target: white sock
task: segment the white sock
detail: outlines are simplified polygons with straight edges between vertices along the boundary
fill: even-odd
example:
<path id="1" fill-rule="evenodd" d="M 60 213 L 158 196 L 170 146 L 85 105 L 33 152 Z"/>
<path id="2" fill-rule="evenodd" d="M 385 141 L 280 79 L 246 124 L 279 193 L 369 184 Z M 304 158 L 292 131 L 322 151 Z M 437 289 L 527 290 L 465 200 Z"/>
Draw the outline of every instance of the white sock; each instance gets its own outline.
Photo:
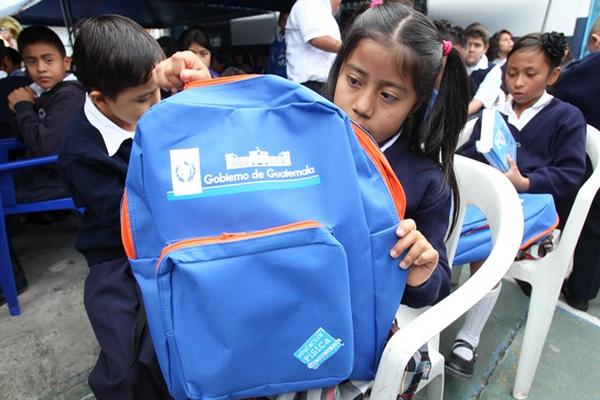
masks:
<path id="1" fill-rule="evenodd" d="M 478 346 L 481 333 L 492 311 L 501 291 L 501 282 L 487 294 L 467 312 L 464 324 L 458 333 L 456 339 L 461 339 L 471 344 L 474 348 Z M 465 360 L 471 360 L 473 357 L 473 352 L 469 349 L 465 347 L 459 347 L 452 351 Z"/>

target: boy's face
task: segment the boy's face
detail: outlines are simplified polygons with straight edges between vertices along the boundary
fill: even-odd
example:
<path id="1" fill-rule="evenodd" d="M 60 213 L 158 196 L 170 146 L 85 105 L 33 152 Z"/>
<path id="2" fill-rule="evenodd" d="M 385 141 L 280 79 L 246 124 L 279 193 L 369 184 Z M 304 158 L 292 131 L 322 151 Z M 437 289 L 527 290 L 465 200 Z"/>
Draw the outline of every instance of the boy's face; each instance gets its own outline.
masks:
<path id="1" fill-rule="evenodd" d="M 137 122 L 144 112 L 160 100 L 160 91 L 154 75 L 149 81 L 141 85 L 129 88 L 121 92 L 113 99 L 108 98 L 98 91 L 91 91 L 90 96 L 97 107 L 104 115 L 117 125 L 128 131 L 134 131 Z"/>
<path id="2" fill-rule="evenodd" d="M 26 46 L 22 52 L 23 60 L 27 73 L 31 79 L 45 90 L 50 89 L 63 80 L 66 72 L 70 67 L 71 63 L 70 57 L 63 57 L 54 45 L 43 43 L 35 43 Z"/>
<path id="3" fill-rule="evenodd" d="M 485 45 L 483 41 L 480 37 L 476 36 L 468 36 L 467 39 L 467 52 L 465 58 L 465 62 L 467 66 L 471 66 L 475 65 L 479 62 L 483 55 L 488 49 L 488 45 Z"/>

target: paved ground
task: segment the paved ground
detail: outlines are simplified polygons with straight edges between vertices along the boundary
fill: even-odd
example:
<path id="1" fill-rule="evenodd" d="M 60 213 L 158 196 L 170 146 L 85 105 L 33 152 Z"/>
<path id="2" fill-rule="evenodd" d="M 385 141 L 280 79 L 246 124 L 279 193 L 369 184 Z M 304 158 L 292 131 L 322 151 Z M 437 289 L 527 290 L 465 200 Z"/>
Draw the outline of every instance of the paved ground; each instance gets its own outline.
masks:
<path id="1" fill-rule="evenodd" d="M 38 399 L 43 400 L 89 400 L 94 398 L 86 384 L 87 374 L 94 363 L 98 349 L 82 305 L 82 289 L 87 270 L 84 259 L 72 248 L 72 240 L 78 224 L 77 216 L 48 226 L 40 226 L 32 223 L 18 224 L 12 233 L 14 247 L 24 266 L 30 285 L 29 289 L 19 297 L 23 315 L 10 318 L 6 307 L 0 307 L 0 400 Z M 563 308 L 557 308 L 551 329 L 530 396 L 531 400 L 573 399 L 592 400 L 600 399 L 600 382 L 597 365 L 600 361 L 600 300 L 596 299 L 589 312 L 581 317 Z M 504 281 L 502 294 L 490 321 L 484 331 L 475 377 L 469 380 L 459 380 L 447 375 L 446 381 L 445 400 L 462 399 L 510 399 L 528 301 L 513 283 Z M 448 349 L 456 331 L 458 322 L 442 335 L 442 349 Z"/>

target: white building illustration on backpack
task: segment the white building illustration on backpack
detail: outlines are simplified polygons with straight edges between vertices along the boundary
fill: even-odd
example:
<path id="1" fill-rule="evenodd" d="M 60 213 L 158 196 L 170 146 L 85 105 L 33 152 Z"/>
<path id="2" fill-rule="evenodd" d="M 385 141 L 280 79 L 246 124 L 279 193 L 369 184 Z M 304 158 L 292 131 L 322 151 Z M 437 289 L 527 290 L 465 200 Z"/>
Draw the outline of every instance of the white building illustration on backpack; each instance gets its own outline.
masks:
<path id="1" fill-rule="evenodd" d="M 234 153 L 225 153 L 226 169 L 228 170 L 261 166 L 259 167 L 273 166 L 282 167 L 291 166 L 291 160 L 290 151 L 282 151 L 276 156 L 270 156 L 268 151 L 260 150 L 257 146 L 256 150 L 249 151 L 248 156 L 239 156 Z"/>

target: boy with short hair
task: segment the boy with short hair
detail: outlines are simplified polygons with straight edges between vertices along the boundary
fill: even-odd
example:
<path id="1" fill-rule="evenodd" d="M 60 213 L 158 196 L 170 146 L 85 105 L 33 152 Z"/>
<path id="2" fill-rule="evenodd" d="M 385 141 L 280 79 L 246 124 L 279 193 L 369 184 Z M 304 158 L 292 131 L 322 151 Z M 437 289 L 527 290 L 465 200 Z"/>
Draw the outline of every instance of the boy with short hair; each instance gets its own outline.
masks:
<path id="1" fill-rule="evenodd" d="M 27 149 L 26 156 L 30 157 L 51 155 L 57 153 L 69 121 L 84 102 L 85 93 L 81 84 L 72 78 L 65 80 L 71 64 L 70 58 L 66 56 L 65 48 L 57 34 L 45 26 L 32 26 L 23 30 L 18 38 L 18 46 L 23 58 L 28 76 L 41 88 L 42 92 L 39 96 L 28 86 L 21 87 L 8 94 L 8 106 L 14 113 L 17 131 L 16 135 L 25 145 Z M 54 167 L 41 167 L 34 170 L 28 170 L 16 177 L 16 199 L 21 202 L 37 201 L 68 196 L 67 195 Z"/>
<path id="2" fill-rule="evenodd" d="M 474 114 L 483 108 L 488 108 L 492 106 L 500 93 L 502 81 L 502 71 L 499 66 L 491 65 L 490 66 L 486 55 L 489 45 L 489 34 L 487 28 L 479 23 L 472 23 L 465 29 L 464 36 L 466 37 L 467 49 L 465 56 L 465 61 L 469 78 L 471 97 L 468 109 L 468 115 Z"/>
<path id="3" fill-rule="evenodd" d="M 65 183 L 78 207 L 86 208 L 74 246 L 84 255 L 90 268 L 84 287 L 84 305 L 101 350 L 96 365 L 89 375 L 89 384 L 97 399 L 156 399 L 169 398 L 155 355 L 149 332 L 140 318 L 141 300 L 121 242 L 120 233 L 120 203 L 123 193 L 136 122 L 146 110 L 160 99 L 159 88 L 168 89 L 181 88 L 183 78 L 189 78 L 190 71 L 179 72 L 188 65 L 179 53 L 157 65 L 164 57 L 161 47 L 143 28 L 128 18 L 115 15 L 107 15 L 88 19 L 80 25 L 74 47 L 73 57 L 78 76 L 87 91 L 85 103 L 68 128 L 59 156 L 58 167 Z M 207 68 L 195 57 L 200 73 L 195 78 L 210 78 Z"/>

